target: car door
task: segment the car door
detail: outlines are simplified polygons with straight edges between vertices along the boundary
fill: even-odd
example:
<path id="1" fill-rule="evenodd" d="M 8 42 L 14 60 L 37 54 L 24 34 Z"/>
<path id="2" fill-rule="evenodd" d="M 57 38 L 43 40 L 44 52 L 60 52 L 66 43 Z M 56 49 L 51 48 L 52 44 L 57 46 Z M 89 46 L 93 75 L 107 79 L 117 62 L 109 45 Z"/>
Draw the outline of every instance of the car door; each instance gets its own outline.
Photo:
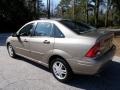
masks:
<path id="1" fill-rule="evenodd" d="M 15 51 L 16 53 L 24 56 L 30 57 L 30 41 L 29 43 L 31 36 L 31 32 L 33 28 L 34 24 L 35 23 L 30 23 L 24 26 L 16 33 L 17 35 L 17 37 L 14 37 L 13 42 L 12 40 L 13 47 L 14 45 Z"/>
<path id="2" fill-rule="evenodd" d="M 40 60 L 38 61 L 44 64 L 47 63 L 47 59 L 48 57 L 52 52 L 54 45 L 54 37 L 51 37 L 52 31 L 52 24 L 48 22 L 38 22 L 35 30 L 34 36 L 32 36 L 32 38 L 30 40 L 30 45 L 31 55 L 33 59 L 38 60 Z"/>

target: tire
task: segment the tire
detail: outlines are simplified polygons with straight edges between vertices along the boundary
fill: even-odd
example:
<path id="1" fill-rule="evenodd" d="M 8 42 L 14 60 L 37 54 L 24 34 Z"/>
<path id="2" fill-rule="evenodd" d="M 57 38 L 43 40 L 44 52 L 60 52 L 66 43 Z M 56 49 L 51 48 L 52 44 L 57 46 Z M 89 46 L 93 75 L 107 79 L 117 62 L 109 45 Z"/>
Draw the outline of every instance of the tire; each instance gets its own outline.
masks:
<path id="1" fill-rule="evenodd" d="M 11 44 L 8 44 L 7 47 L 8 52 L 10 57 L 15 58 L 16 56 L 15 52 Z"/>
<path id="2" fill-rule="evenodd" d="M 67 82 L 72 79 L 72 71 L 70 67 L 67 62 L 63 59 L 59 58 L 54 59 L 51 63 L 50 68 L 53 75 L 57 80 L 64 83 Z"/>

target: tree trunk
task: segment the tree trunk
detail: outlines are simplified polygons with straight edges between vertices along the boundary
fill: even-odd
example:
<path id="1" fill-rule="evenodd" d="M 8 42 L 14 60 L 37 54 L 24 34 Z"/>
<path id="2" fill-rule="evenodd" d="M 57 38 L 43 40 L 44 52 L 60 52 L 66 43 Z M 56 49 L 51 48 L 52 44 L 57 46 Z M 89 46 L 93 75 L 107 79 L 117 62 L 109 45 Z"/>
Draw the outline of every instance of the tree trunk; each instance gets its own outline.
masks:
<path id="1" fill-rule="evenodd" d="M 86 0 L 86 22 L 88 23 L 89 22 L 88 19 L 88 0 Z"/>
<path id="2" fill-rule="evenodd" d="M 98 26 L 98 19 L 99 7 L 99 0 L 96 0 L 95 7 L 95 24 L 97 28 Z"/>
<path id="3" fill-rule="evenodd" d="M 108 17 L 110 6 L 110 0 L 108 0 L 107 3 L 107 9 L 105 19 L 105 27 L 109 26 L 108 25 Z"/>
<path id="4" fill-rule="evenodd" d="M 73 0 L 73 13 L 72 11 L 73 15 L 73 20 L 75 20 L 75 0 Z"/>
<path id="5" fill-rule="evenodd" d="M 50 19 L 50 0 L 47 0 L 47 4 L 48 14 L 48 19 Z"/>

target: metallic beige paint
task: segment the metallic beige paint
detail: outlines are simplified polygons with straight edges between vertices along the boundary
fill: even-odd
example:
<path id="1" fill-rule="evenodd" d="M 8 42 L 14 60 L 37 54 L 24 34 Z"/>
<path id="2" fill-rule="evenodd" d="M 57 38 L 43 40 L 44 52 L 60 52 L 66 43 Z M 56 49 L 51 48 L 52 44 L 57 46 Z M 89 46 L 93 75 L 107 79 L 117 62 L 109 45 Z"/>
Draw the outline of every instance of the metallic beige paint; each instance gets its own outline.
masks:
<path id="1" fill-rule="evenodd" d="M 21 35 L 19 38 L 10 36 L 7 40 L 6 43 L 11 43 L 15 51 L 15 53 L 19 55 L 34 61 L 43 65 L 47 67 L 49 67 L 49 58 L 52 56 L 57 55 L 62 57 L 65 59 L 72 69 L 72 70 L 74 73 L 85 74 L 94 74 L 98 72 L 101 67 L 105 64 L 111 60 L 115 52 L 115 47 L 111 48 L 111 50 L 102 55 L 98 57 L 93 58 L 89 58 L 85 57 L 85 55 L 90 48 L 97 42 L 98 42 L 103 39 L 110 37 L 113 35 L 108 32 L 102 31 L 94 31 L 88 32 L 84 34 L 78 35 L 60 23 L 54 20 L 38 20 L 36 21 L 29 22 L 31 23 L 44 22 L 48 22 L 56 25 L 61 31 L 65 36 L 65 38 L 44 37 L 36 36 L 21 37 Z M 44 41 L 46 41 L 46 40 L 50 42 L 49 44 L 45 44 Z M 23 27 L 27 25 L 28 23 L 23 26 Z M 26 40 L 27 40 L 27 42 L 23 42 Z M 20 29 L 17 33 L 19 33 Z"/>

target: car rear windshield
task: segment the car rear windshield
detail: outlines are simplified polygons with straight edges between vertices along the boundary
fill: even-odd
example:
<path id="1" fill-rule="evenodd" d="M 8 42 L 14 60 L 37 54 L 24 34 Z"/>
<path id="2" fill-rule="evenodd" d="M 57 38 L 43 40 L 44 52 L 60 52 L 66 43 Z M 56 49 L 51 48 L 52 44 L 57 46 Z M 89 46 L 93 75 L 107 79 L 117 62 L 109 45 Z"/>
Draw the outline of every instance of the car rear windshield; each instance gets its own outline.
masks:
<path id="1" fill-rule="evenodd" d="M 89 25 L 84 23 L 78 22 L 67 20 L 60 20 L 62 21 L 58 21 L 73 31 L 78 34 L 80 34 L 94 30 L 95 28 Z"/>

